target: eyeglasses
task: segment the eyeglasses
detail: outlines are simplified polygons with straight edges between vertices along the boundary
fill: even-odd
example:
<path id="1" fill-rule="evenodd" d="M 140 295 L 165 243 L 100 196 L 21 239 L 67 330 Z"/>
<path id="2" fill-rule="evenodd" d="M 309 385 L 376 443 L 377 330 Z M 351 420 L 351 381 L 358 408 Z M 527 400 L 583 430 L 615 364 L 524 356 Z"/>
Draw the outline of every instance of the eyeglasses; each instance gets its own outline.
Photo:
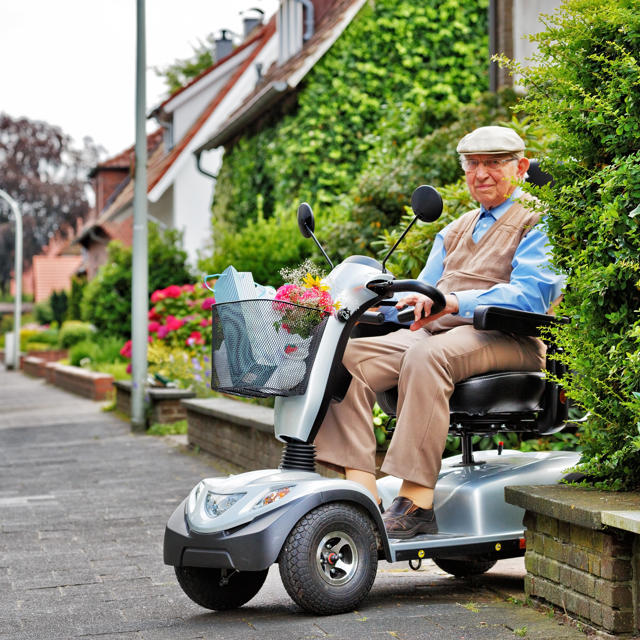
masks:
<path id="1" fill-rule="evenodd" d="M 493 158 L 486 160 L 480 160 L 469 158 L 462 158 L 460 162 L 462 169 L 466 172 L 474 172 L 482 165 L 489 171 L 497 171 L 501 169 L 503 165 L 513 161 L 518 161 L 518 158 Z"/>

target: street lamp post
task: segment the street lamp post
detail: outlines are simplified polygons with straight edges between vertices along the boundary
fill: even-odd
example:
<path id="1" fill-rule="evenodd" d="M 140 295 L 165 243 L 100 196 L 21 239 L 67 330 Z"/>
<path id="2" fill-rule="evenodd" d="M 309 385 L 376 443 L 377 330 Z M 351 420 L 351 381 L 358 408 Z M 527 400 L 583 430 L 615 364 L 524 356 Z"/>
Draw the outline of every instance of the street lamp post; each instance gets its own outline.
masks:
<path id="1" fill-rule="evenodd" d="M 133 237 L 132 256 L 132 373 L 131 422 L 132 430 L 144 430 L 146 426 L 144 401 L 147 372 L 148 308 L 148 234 L 147 211 L 147 185 L 146 108 L 146 52 L 145 29 L 145 0 L 137 0 L 136 107 L 135 111 L 136 119 Z"/>
<path id="2" fill-rule="evenodd" d="M 22 216 L 17 202 L 8 194 L 4 190 L 0 189 L 0 197 L 4 199 L 10 206 L 13 212 L 15 219 L 15 231 L 16 235 L 15 244 L 15 261 L 14 266 L 15 288 L 14 317 L 14 329 L 13 352 L 11 355 L 11 362 L 14 369 L 19 369 L 19 357 L 21 314 L 22 290 L 23 237 Z"/>

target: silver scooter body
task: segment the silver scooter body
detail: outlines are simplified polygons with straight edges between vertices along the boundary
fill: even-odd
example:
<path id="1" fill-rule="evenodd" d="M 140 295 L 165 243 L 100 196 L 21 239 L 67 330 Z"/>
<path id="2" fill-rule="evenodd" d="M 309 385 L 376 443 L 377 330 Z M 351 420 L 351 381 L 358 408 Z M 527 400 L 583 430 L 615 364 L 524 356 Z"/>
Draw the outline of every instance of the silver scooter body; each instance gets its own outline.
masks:
<path id="1" fill-rule="evenodd" d="M 389 539 L 378 506 L 369 491 L 359 484 L 340 479 L 329 479 L 308 470 L 273 469 L 248 472 L 224 478 L 208 478 L 201 481 L 174 512 L 167 525 L 164 543 L 164 562 L 176 567 L 215 568 L 224 571 L 221 585 L 226 584 L 226 571 L 260 572 L 277 562 L 289 535 L 305 516 L 319 507 L 332 503 L 347 503 L 366 513 L 379 541 L 378 555 L 390 562 L 426 558 L 465 558 L 476 555 L 496 559 L 524 555 L 523 510 L 504 502 L 505 486 L 529 484 L 554 484 L 560 481 L 565 470 L 578 464 L 579 454 L 572 452 L 551 452 L 485 451 L 475 453 L 475 463 L 462 465 L 460 456 L 444 459 L 436 486 L 434 500 L 439 533 L 435 535 L 421 535 L 407 540 Z M 341 361 L 344 347 L 356 320 L 369 308 L 375 306 L 409 281 L 397 281 L 373 260 L 355 256 L 336 266 L 325 280 L 333 300 L 340 301 L 342 312 L 327 319 L 304 395 L 275 398 L 275 436 L 288 447 L 291 443 L 310 444 L 328 406 L 336 367 Z M 389 505 L 398 493 L 401 480 L 387 476 L 378 481 L 378 491 L 385 505 Z M 397 285 L 381 293 L 389 283 Z"/>

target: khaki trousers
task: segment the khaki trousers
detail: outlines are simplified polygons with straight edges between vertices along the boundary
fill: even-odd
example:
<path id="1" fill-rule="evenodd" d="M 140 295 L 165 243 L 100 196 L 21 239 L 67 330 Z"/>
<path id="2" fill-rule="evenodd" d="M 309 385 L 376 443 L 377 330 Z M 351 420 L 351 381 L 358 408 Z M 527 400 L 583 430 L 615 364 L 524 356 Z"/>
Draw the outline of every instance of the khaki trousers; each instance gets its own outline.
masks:
<path id="1" fill-rule="evenodd" d="M 540 370 L 544 368 L 544 345 L 537 339 L 515 336 L 497 331 L 477 331 L 470 325 L 462 325 L 441 333 L 431 334 L 425 330 L 411 331 L 406 328 L 380 337 L 351 339 L 342 361 L 353 377 L 347 394 L 340 403 L 332 402 L 315 440 L 317 459 L 333 465 L 375 473 L 376 440 L 373 432 L 372 413 L 376 393 L 397 386 L 399 394 L 396 428 L 382 467 L 382 472 L 431 488 L 436 484 L 449 427 L 449 402 L 455 383 L 474 375 L 501 370 Z"/>

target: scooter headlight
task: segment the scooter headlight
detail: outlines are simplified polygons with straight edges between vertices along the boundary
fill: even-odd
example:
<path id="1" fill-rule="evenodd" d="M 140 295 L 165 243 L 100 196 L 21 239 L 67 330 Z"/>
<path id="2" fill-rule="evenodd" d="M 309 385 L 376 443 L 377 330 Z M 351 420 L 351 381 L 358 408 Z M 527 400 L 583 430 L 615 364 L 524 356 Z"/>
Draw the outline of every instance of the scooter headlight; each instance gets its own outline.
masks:
<path id="1" fill-rule="evenodd" d="M 216 493 L 209 491 L 205 499 L 204 508 L 207 515 L 212 518 L 220 516 L 230 508 L 243 497 L 246 493 L 222 494 Z"/>
<path id="2" fill-rule="evenodd" d="M 273 503 L 282 498 L 288 495 L 293 487 L 289 486 L 285 487 L 274 489 L 256 503 L 253 508 L 255 509 L 263 507 Z"/>

